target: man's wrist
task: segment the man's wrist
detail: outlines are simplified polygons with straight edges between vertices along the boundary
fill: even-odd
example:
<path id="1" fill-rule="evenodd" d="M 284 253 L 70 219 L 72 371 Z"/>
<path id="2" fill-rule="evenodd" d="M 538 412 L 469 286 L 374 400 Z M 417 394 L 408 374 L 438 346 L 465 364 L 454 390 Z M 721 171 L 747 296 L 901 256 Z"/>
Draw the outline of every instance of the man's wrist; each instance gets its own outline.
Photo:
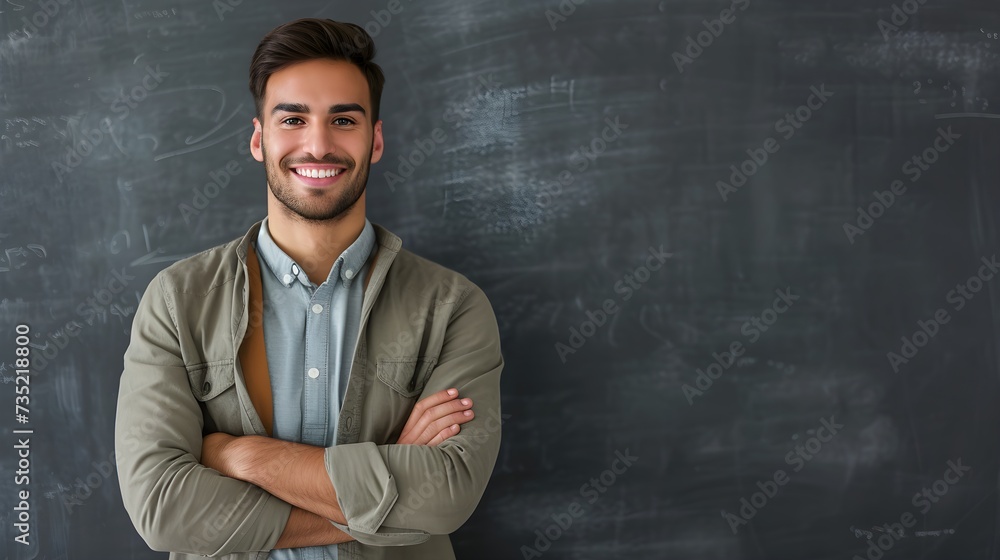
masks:
<path id="1" fill-rule="evenodd" d="M 229 476 L 250 483 L 287 502 L 320 516 L 346 525 L 346 518 L 340 508 L 335 488 L 327 473 L 325 466 L 325 448 L 285 441 L 257 435 L 249 435 L 233 439 L 226 448 L 225 465 L 235 473 Z"/>

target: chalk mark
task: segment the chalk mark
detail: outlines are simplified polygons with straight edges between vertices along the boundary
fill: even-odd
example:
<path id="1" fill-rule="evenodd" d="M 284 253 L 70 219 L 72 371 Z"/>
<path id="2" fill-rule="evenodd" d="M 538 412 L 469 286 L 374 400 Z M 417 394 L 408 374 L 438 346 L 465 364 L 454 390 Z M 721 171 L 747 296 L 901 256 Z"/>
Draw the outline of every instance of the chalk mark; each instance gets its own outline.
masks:
<path id="1" fill-rule="evenodd" d="M 237 135 L 246 133 L 245 129 L 238 129 L 231 133 L 216 139 L 203 145 L 174 151 L 159 155 L 154 157 L 154 161 L 159 161 L 166 158 L 193 152 L 212 146 Z"/>

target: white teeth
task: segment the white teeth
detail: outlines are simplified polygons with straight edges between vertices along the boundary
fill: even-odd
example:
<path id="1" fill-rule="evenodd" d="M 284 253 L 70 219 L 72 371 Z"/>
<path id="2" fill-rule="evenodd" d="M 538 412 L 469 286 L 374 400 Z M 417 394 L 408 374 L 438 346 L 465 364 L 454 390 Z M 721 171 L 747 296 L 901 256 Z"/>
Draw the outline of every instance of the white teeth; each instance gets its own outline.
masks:
<path id="1" fill-rule="evenodd" d="M 316 178 L 324 178 L 338 175 L 342 170 L 337 168 L 336 170 L 330 169 L 321 170 L 315 169 L 306 169 L 298 168 L 294 170 L 297 174 L 307 177 Z"/>

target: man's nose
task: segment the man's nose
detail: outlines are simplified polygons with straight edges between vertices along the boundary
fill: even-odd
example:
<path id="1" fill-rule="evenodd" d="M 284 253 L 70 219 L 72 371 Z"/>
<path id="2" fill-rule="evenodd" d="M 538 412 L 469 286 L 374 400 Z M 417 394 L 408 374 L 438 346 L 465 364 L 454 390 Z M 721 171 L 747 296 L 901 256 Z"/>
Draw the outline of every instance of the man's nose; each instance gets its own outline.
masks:
<path id="1" fill-rule="evenodd" d="M 336 150 L 333 131 L 324 126 L 313 126 L 307 133 L 304 150 L 317 160 L 321 160 L 325 159 L 327 155 L 335 154 Z"/>

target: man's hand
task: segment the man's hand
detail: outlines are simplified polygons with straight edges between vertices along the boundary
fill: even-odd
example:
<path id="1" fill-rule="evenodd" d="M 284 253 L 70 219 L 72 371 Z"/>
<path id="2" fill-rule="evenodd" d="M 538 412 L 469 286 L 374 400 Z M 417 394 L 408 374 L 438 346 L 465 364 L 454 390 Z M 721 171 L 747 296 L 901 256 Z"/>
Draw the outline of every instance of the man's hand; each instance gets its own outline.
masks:
<path id="1" fill-rule="evenodd" d="M 458 390 L 451 388 L 434 394 L 416 403 L 396 443 L 405 444 L 436 446 L 460 431 L 460 426 L 474 418 L 471 399 L 458 399 Z"/>

